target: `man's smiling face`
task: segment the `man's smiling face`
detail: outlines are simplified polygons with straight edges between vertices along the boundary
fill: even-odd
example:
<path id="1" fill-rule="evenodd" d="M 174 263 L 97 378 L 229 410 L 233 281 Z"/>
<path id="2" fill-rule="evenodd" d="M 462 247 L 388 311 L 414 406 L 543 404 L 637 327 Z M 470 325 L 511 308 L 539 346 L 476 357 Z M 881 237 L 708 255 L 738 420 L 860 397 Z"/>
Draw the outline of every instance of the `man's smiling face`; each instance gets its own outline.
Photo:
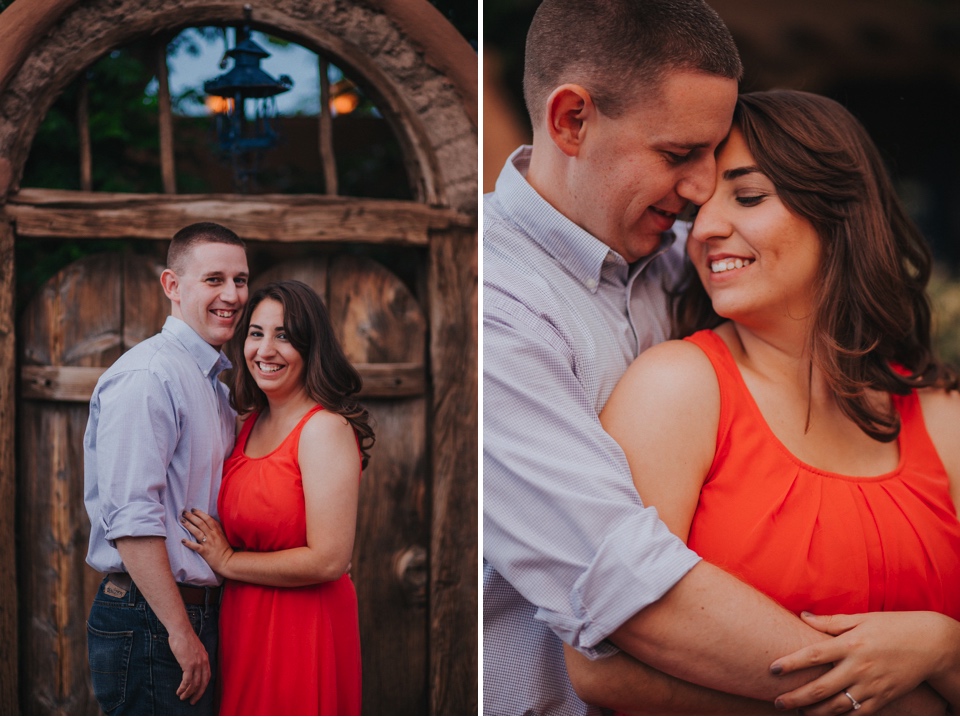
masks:
<path id="1" fill-rule="evenodd" d="M 662 233 L 671 227 L 677 215 L 690 202 L 700 204 L 710 197 L 716 182 L 714 151 L 729 130 L 737 95 L 737 81 L 700 72 L 674 71 L 665 75 L 655 95 L 641 98 L 634 107 L 615 118 L 602 116 L 587 131 L 570 185 L 573 196 L 572 207 L 557 207 L 574 221 L 630 262 L 652 253 L 659 245 Z"/>
<path id="2" fill-rule="evenodd" d="M 210 345 L 218 349 L 233 336 L 240 313 L 248 298 L 248 269 L 245 251 L 242 247 L 223 243 L 205 242 L 193 247 L 183 261 L 184 271 L 176 276 L 176 280 L 168 296 L 173 301 L 173 315 L 183 320 Z"/>

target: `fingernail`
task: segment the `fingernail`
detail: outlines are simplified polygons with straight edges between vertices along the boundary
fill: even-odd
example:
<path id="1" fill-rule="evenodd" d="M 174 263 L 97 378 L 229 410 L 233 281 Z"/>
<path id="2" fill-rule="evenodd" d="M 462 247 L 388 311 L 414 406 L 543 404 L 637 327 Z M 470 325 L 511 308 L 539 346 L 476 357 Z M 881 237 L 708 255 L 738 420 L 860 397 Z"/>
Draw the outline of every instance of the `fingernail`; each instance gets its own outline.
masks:
<path id="1" fill-rule="evenodd" d="M 770 667 L 771 674 L 776 675 L 780 675 L 783 670 L 782 665 L 778 664 L 775 664 Z"/>
<path id="2" fill-rule="evenodd" d="M 801 614 L 802 617 L 813 617 L 816 616 L 812 613 L 808 611 L 802 611 Z"/>
<path id="3" fill-rule="evenodd" d="M 782 699 L 778 698 L 775 701 L 775 705 L 776 709 L 783 711 L 787 709 Z"/>

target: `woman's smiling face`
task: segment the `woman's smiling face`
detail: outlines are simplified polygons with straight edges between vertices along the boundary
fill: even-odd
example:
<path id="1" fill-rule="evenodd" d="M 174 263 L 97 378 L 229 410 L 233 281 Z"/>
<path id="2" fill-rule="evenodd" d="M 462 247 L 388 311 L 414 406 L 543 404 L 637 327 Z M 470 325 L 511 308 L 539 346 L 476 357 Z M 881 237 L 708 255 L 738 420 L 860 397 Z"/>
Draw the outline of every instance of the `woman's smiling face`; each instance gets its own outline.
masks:
<path id="1" fill-rule="evenodd" d="M 268 396 L 294 393 L 302 389 L 303 385 L 304 362 L 302 357 L 290 342 L 284 323 L 283 307 L 277 300 L 265 299 L 254 308 L 244 345 L 244 356 L 247 367 L 257 384 Z"/>
<path id="2" fill-rule="evenodd" d="M 711 198 L 700 207 L 687 244 L 687 251 L 718 315 L 749 325 L 785 319 L 806 320 L 813 314 L 822 243 L 812 224 L 792 211 L 782 202 L 772 181 L 760 171 L 739 130 L 735 126 L 717 156 L 717 187 Z"/>

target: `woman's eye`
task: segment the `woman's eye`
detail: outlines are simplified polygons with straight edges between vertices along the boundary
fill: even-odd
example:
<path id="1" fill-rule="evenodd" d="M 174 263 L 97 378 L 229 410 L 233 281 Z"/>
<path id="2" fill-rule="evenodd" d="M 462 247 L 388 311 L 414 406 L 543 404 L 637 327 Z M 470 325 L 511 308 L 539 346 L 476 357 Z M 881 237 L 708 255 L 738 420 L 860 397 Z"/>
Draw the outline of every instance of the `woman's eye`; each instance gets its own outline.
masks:
<path id="1" fill-rule="evenodd" d="M 756 195 L 738 196 L 736 199 L 737 202 L 743 206 L 754 206 L 760 203 L 767 195 L 761 194 Z"/>

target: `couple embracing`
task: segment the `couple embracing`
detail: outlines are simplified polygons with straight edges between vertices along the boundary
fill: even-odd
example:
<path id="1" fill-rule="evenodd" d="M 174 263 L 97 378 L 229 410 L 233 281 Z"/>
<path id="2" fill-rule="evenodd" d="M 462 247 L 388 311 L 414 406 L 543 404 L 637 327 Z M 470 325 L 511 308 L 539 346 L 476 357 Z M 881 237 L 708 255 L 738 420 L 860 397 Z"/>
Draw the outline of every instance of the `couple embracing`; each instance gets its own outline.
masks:
<path id="1" fill-rule="evenodd" d="M 85 504 L 92 524 L 87 563 L 105 574 L 86 624 L 93 690 L 105 714 L 214 714 L 218 695 L 221 714 L 358 714 L 360 707 L 360 649 L 356 592 L 347 572 L 354 540 L 359 477 L 374 439 L 367 413 L 355 398 L 362 381 L 339 347 L 322 300 L 308 285 L 296 281 L 275 282 L 249 294 L 246 248 L 235 232 L 214 223 L 199 223 L 181 229 L 172 239 L 161 283 L 172 309 L 160 333 L 136 345 L 104 373 L 93 392 L 84 440 Z M 230 369 L 229 388 L 220 381 L 221 372 Z"/>
<path id="2" fill-rule="evenodd" d="M 700 0 L 543 0 L 527 35 L 524 93 L 534 130 L 533 144 L 512 154 L 484 206 L 484 712 L 488 714 L 586 714 L 608 707 L 629 714 L 760 714 L 799 709 L 811 714 L 940 713 L 960 707 L 960 410 L 957 372 L 935 359 L 930 345 L 929 249 L 901 206 L 874 144 L 854 117 L 833 100 L 793 90 L 736 94 L 742 65 L 721 18 Z M 690 204 L 698 208 L 691 225 L 678 219 Z"/>

